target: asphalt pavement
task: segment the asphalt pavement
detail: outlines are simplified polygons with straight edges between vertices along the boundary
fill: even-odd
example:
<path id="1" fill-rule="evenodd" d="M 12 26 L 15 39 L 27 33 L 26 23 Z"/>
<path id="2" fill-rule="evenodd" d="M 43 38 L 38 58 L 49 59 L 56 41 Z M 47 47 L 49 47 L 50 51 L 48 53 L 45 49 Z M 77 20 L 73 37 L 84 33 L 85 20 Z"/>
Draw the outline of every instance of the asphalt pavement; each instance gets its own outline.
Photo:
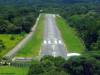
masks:
<path id="1" fill-rule="evenodd" d="M 64 43 L 61 36 L 59 29 L 57 27 L 55 20 L 55 15 L 53 14 L 46 14 L 45 17 L 45 22 L 44 35 L 42 44 L 40 53 L 40 57 L 42 57 L 46 55 L 50 55 L 56 57 L 60 56 L 66 58 L 67 56 L 67 51 L 64 45 Z"/>

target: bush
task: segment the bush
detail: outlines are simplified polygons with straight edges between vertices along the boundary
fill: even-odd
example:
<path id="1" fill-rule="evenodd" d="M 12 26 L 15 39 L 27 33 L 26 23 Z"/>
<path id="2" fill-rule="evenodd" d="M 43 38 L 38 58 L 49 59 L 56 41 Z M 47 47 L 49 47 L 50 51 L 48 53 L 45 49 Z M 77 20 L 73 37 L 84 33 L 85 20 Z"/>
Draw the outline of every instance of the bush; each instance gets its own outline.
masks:
<path id="1" fill-rule="evenodd" d="M 15 40 L 15 38 L 16 37 L 12 36 L 11 35 L 10 40 Z"/>
<path id="2" fill-rule="evenodd" d="M 4 42 L 1 40 L 0 41 L 0 51 L 5 48 Z"/>

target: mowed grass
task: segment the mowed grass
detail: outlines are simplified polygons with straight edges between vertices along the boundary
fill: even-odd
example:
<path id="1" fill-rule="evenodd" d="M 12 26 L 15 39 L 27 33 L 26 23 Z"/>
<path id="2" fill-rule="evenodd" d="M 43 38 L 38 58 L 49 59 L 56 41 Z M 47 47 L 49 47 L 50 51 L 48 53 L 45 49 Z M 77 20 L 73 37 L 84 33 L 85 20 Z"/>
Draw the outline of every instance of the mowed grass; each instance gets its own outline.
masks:
<path id="1" fill-rule="evenodd" d="M 85 51 L 85 47 L 84 44 L 81 39 L 77 36 L 77 32 L 72 28 L 71 28 L 65 20 L 61 17 L 57 16 L 56 19 L 57 25 L 61 33 L 63 39 L 66 47 L 69 53 L 81 53 Z"/>
<path id="2" fill-rule="evenodd" d="M 0 56 L 2 56 L 12 49 L 14 47 L 15 47 L 18 42 L 23 39 L 23 36 L 20 34 L 17 35 L 13 34 L 0 34 L 0 40 L 2 40 L 5 46 L 5 48 L 0 51 Z M 13 40 L 11 40 L 12 35 L 15 39 Z"/>
<path id="3" fill-rule="evenodd" d="M 0 75 L 27 75 L 28 73 L 28 68 L 21 68 L 8 66 L 0 66 Z"/>
<path id="4" fill-rule="evenodd" d="M 25 45 L 22 49 L 21 47 L 21 50 L 17 53 L 16 57 L 35 57 L 39 55 L 39 53 L 42 41 L 43 34 L 44 28 L 44 17 L 45 16 L 41 15 L 39 21 L 38 22 L 38 26 L 36 27 L 36 31 L 35 32 L 31 38 Z"/>

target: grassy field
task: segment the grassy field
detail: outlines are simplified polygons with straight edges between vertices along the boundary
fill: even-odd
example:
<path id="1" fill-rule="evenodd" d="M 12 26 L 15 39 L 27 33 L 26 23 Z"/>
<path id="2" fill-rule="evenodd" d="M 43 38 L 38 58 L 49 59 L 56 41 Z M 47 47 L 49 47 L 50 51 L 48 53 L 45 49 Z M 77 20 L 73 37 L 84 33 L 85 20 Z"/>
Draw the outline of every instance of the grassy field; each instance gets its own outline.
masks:
<path id="1" fill-rule="evenodd" d="M 17 57 L 33 57 L 34 56 L 35 57 L 39 55 L 39 53 L 41 45 L 43 34 L 44 28 L 43 24 L 44 26 L 44 16 L 42 15 L 39 20 L 38 25 L 34 34 L 32 37 L 25 45 L 18 53 L 16 56 Z"/>
<path id="2" fill-rule="evenodd" d="M 66 21 L 62 18 L 57 16 L 56 19 L 57 24 L 59 29 L 61 32 L 61 34 L 67 49 L 68 49 L 68 52 L 73 52 L 80 53 L 84 52 L 85 48 L 85 47 L 81 39 L 77 36 L 77 32 L 72 28 L 69 26 L 67 22 L 64 22 Z"/>
<path id="3" fill-rule="evenodd" d="M 28 68 L 20 68 L 8 66 L 0 66 L 0 75 L 27 75 L 28 71 Z"/>
<path id="4" fill-rule="evenodd" d="M 9 34 L 0 34 L 0 40 L 2 40 L 5 46 L 5 48 L 1 51 L 0 52 L 0 56 L 3 56 L 5 54 L 15 46 L 16 46 L 17 43 L 21 40 L 22 40 L 23 36 L 21 35 Z M 13 36 L 13 41 L 12 39 Z"/>

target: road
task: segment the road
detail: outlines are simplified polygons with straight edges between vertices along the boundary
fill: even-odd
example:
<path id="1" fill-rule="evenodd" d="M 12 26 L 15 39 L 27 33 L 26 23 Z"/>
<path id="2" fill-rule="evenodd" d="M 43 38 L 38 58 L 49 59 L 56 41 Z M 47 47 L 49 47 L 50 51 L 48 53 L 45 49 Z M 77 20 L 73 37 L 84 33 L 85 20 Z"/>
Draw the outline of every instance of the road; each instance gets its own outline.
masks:
<path id="1" fill-rule="evenodd" d="M 46 55 L 51 55 L 55 57 L 60 56 L 66 58 L 67 56 L 67 52 L 65 47 L 64 44 L 63 40 L 62 40 L 60 32 L 56 25 L 55 19 L 55 15 L 51 14 L 46 14 L 45 17 L 45 23 L 44 34 L 43 41 L 40 53 L 40 57 L 42 57 Z"/>
<path id="2" fill-rule="evenodd" d="M 39 14 L 39 17 L 38 17 L 36 22 L 34 26 L 32 28 L 30 33 L 28 34 L 27 35 L 23 40 L 19 43 L 11 50 L 3 57 L 12 58 L 16 55 L 19 50 L 21 50 L 21 49 L 27 42 L 32 36 L 32 34 L 33 36 L 37 26 L 37 24 L 39 20 L 40 16 Z"/>

